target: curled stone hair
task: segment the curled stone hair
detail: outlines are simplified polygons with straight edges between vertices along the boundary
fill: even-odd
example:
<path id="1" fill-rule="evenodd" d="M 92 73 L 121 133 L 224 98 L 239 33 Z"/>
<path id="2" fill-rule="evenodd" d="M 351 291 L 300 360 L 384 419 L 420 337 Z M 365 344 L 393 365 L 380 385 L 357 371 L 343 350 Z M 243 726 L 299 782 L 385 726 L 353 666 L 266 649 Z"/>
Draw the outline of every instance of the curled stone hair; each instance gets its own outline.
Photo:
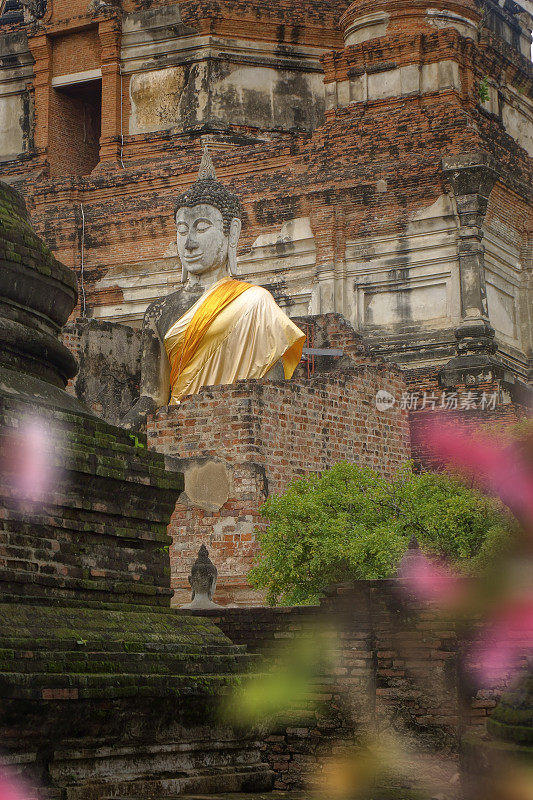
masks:
<path id="1" fill-rule="evenodd" d="M 182 207 L 190 208 L 202 204 L 211 205 L 219 210 L 223 218 L 223 224 L 225 235 L 229 230 L 231 220 L 235 218 L 242 219 L 242 210 L 238 197 L 217 180 L 212 162 L 206 147 L 203 154 L 198 178 L 189 189 L 177 198 L 175 213 Z"/>

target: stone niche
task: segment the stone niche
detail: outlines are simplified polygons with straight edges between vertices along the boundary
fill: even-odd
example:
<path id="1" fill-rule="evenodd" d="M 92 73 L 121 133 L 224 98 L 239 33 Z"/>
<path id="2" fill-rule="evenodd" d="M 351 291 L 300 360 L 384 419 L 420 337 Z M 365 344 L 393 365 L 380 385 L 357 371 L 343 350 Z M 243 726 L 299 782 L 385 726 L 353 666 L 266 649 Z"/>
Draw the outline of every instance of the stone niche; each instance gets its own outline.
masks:
<path id="1" fill-rule="evenodd" d="M 210 622 L 179 615 L 170 608 L 171 593 L 167 525 L 184 479 L 167 455 L 149 450 L 144 435 L 134 436 L 99 419 L 63 388 L 76 371 L 76 361 L 57 335 L 77 300 L 75 276 L 56 260 L 31 229 L 21 196 L 0 182 L 0 524 L 0 734 L 3 764 L 20 772 L 37 787 L 38 795 L 56 800 L 100 800 L 105 797 L 164 797 L 188 792 L 245 791 L 269 789 L 273 773 L 261 762 L 257 741 L 220 724 L 217 714 L 221 697 L 253 659 Z"/>

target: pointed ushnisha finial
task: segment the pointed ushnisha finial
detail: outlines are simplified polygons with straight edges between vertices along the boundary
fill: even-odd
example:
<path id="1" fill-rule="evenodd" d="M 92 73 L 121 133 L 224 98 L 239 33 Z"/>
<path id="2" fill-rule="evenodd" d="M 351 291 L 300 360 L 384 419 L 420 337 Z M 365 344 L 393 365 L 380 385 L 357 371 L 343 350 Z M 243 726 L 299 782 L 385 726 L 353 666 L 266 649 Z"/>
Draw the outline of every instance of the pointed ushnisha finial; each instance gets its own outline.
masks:
<path id="1" fill-rule="evenodd" d="M 216 180 L 215 168 L 210 155 L 207 145 L 204 145 L 202 158 L 199 170 L 198 176 L 198 180 L 212 179 Z"/>

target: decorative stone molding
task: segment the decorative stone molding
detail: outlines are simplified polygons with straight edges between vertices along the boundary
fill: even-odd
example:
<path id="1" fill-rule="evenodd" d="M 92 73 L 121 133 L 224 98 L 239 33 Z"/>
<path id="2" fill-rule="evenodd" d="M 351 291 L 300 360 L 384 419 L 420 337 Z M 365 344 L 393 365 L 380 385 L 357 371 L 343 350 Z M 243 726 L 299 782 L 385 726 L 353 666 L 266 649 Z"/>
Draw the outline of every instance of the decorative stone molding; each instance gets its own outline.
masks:
<path id="1" fill-rule="evenodd" d="M 440 378 L 442 385 L 451 387 L 458 384 L 473 385 L 503 377 L 504 370 L 501 361 L 493 356 L 497 350 L 494 329 L 490 323 L 487 301 L 483 238 L 483 224 L 491 191 L 498 178 L 498 172 L 487 156 L 481 152 L 473 152 L 443 160 L 443 170 L 451 186 L 454 195 L 459 223 L 458 248 L 460 283 L 461 321 L 455 331 L 457 356 L 449 361 L 441 371 Z"/>
<path id="2" fill-rule="evenodd" d="M 470 37 L 480 18 L 480 14 L 474 2 L 470 0 L 441 0 L 437 2 L 430 0 L 412 0 L 408 3 L 399 3 L 394 0 L 356 0 L 348 8 L 340 18 L 340 25 L 343 30 L 347 45 L 366 40 L 361 38 L 357 41 L 350 41 L 350 37 L 364 21 L 371 17 L 375 17 L 380 14 L 387 16 L 387 27 L 393 30 L 419 28 L 430 28 L 437 18 L 448 27 L 456 27 L 464 36 L 467 29 Z M 385 31 L 376 35 L 383 35 Z"/>

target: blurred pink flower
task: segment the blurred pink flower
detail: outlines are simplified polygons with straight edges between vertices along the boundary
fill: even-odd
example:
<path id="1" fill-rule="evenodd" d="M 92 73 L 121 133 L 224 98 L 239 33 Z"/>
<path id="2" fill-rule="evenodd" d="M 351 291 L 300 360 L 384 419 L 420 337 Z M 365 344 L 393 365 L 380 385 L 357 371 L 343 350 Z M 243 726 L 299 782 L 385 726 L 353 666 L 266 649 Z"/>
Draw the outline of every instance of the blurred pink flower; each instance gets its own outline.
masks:
<path id="1" fill-rule="evenodd" d="M 9 771 L 4 768 L 0 768 L 0 800 L 34 800 L 37 796 L 35 791 L 19 778 L 12 775 Z"/>
<path id="2" fill-rule="evenodd" d="M 517 669 L 525 656 L 533 654 L 533 593 L 515 601 L 507 604 L 490 622 L 483 630 L 468 654 L 467 663 L 469 669 L 480 685 L 488 687 L 497 685 L 506 681 L 511 673 Z"/>
<path id="3" fill-rule="evenodd" d="M 443 423 L 436 423 L 425 430 L 425 445 L 442 461 L 465 472 L 475 479 L 483 489 L 500 497 L 503 503 L 508 506 L 513 513 L 524 522 L 533 523 L 533 468 L 519 451 L 516 443 L 505 446 L 498 445 L 488 438 L 483 436 L 479 432 L 473 435 L 460 428 Z"/>
<path id="4" fill-rule="evenodd" d="M 21 499 L 36 501 L 43 500 L 51 485 L 52 473 L 52 456 L 50 436 L 47 430 L 38 419 L 26 420 L 19 430 L 15 431 L 7 437 L 2 467 L 11 477 L 14 492 Z"/>
<path id="5" fill-rule="evenodd" d="M 399 564 L 397 576 L 401 582 L 400 586 L 405 592 L 423 602 L 435 601 L 446 605 L 456 602 L 461 594 L 461 585 L 458 577 L 454 574 L 443 564 L 426 556 L 412 542 L 409 549 Z"/>
<path id="6" fill-rule="evenodd" d="M 501 445 L 477 431 L 473 433 L 462 427 L 441 421 L 419 428 L 415 435 L 419 443 L 441 462 L 474 479 L 480 489 L 499 497 L 528 530 L 533 531 L 533 465 L 527 460 L 516 441 Z M 488 616 L 477 638 L 467 654 L 467 667 L 478 684 L 487 687 L 504 684 L 527 656 L 533 654 L 533 592 L 518 597 L 500 597 L 500 609 L 487 612 Z M 433 593 L 435 599 L 454 597 L 453 582 L 439 571 L 438 567 L 410 561 L 413 555 L 408 552 L 405 557 L 408 581 L 424 589 L 427 584 L 427 594 Z"/>

